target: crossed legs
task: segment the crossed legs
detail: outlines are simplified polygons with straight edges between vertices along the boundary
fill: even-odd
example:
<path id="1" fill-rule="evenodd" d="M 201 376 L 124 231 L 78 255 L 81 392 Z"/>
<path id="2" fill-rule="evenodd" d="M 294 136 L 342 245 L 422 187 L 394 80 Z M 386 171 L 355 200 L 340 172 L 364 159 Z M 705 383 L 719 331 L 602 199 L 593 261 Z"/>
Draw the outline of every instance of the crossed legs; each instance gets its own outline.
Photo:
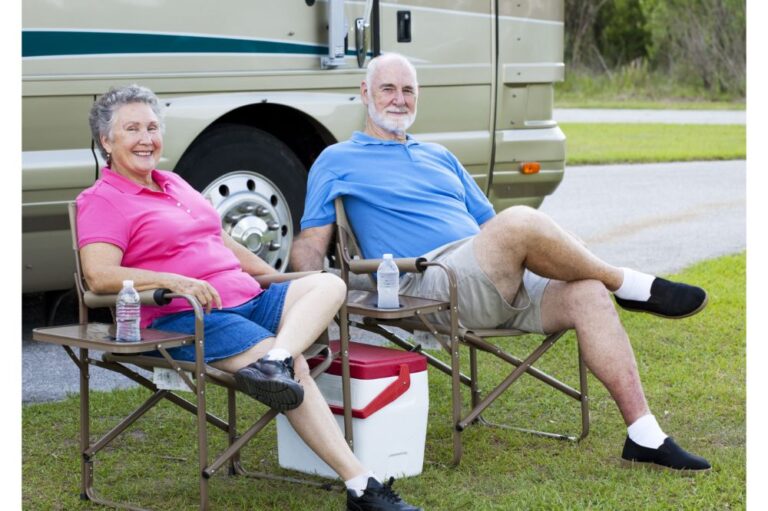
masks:
<path id="1" fill-rule="evenodd" d="M 519 289 L 525 268 L 553 280 L 547 287 L 542 300 L 541 312 L 544 331 L 549 332 L 570 328 L 575 330 L 587 366 L 611 393 L 628 425 L 649 412 L 640 381 L 634 356 L 628 337 L 621 324 L 608 291 L 617 289 L 622 285 L 623 273 L 621 269 L 607 264 L 588 251 L 581 242 L 558 226 L 550 217 L 534 209 L 525 207 L 513 207 L 502 212 L 486 224 L 474 240 L 475 253 L 478 263 L 508 302 L 512 301 Z"/>
<path id="2" fill-rule="evenodd" d="M 518 291 L 526 268 L 551 280 L 542 298 L 541 311 L 542 325 L 545 333 L 574 328 L 586 365 L 605 386 L 615 401 L 628 427 L 628 436 L 621 456 L 625 463 L 638 463 L 686 471 L 705 471 L 711 468 L 705 459 L 687 452 L 665 435 L 649 410 L 642 387 L 633 351 L 608 291 L 621 293 L 631 286 L 636 293 L 635 279 L 649 283 L 645 301 L 616 299 L 624 308 L 631 307 L 669 317 L 683 317 L 696 313 L 706 305 L 706 293 L 701 289 L 660 279 L 609 265 L 595 256 L 578 240 L 563 230 L 542 212 L 525 207 L 516 207 L 506 210 L 484 225 L 473 244 L 478 264 L 510 304 Z M 666 310 L 647 306 L 651 299 L 666 301 Z M 670 302 L 673 312 L 668 314 Z M 678 308 L 679 302 L 688 302 Z"/>

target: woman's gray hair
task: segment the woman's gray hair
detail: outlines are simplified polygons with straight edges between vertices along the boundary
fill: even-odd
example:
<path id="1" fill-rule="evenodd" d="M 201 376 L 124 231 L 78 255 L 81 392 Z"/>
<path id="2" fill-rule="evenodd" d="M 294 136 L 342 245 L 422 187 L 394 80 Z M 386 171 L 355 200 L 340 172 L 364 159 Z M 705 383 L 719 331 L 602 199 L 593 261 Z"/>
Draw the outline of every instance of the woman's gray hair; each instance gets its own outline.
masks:
<path id="1" fill-rule="evenodd" d="M 112 87 L 94 102 L 89 115 L 89 122 L 93 139 L 102 156 L 108 160 L 108 154 L 101 142 L 101 136 L 105 136 L 108 140 L 112 140 L 112 133 L 114 125 L 115 112 L 124 105 L 132 103 L 143 103 L 149 105 L 159 120 L 161 132 L 164 132 L 164 107 L 155 94 L 148 88 L 134 84 L 129 86 Z"/>

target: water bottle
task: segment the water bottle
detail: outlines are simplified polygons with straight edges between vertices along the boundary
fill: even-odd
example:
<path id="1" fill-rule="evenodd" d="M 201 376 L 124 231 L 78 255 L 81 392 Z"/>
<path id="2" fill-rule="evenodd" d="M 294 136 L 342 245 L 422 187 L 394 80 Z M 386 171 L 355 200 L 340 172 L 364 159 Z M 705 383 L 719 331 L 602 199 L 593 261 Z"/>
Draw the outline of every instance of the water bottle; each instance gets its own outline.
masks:
<path id="1" fill-rule="evenodd" d="M 140 297 L 138 292 L 134 289 L 132 280 L 124 280 L 122 289 L 118 295 L 116 305 L 116 315 L 117 321 L 116 340 L 126 342 L 135 342 L 140 340 Z"/>
<path id="2" fill-rule="evenodd" d="M 384 254 L 383 259 L 377 270 L 378 308 L 385 309 L 395 309 L 399 308 L 399 270 L 393 259 L 392 254 Z"/>

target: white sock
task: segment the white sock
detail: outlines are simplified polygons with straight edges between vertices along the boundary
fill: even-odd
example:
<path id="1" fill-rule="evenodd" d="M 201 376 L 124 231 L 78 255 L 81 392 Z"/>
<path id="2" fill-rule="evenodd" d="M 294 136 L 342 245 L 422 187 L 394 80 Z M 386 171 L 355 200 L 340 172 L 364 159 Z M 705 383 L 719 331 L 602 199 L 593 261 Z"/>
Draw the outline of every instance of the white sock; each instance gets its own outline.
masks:
<path id="1" fill-rule="evenodd" d="M 636 443 L 644 447 L 655 449 L 662 445 L 667 436 L 661 429 L 654 415 L 648 414 L 638 419 L 627 428 L 629 438 Z"/>
<path id="2" fill-rule="evenodd" d="M 621 268 L 624 273 L 624 278 L 622 284 L 614 293 L 617 297 L 627 300 L 640 301 L 647 301 L 650 297 L 651 285 L 656 277 L 652 275 L 647 274 L 628 268 Z"/>
<path id="3" fill-rule="evenodd" d="M 284 349 L 278 348 L 274 348 L 267 353 L 264 358 L 267 360 L 284 360 L 291 356 L 290 352 Z"/>
<path id="4" fill-rule="evenodd" d="M 345 481 L 346 488 L 354 492 L 357 497 L 361 496 L 366 488 L 367 488 L 368 480 L 371 477 L 380 482 L 373 472 L 369 471 L 357 476 L 349 480 Z"/>

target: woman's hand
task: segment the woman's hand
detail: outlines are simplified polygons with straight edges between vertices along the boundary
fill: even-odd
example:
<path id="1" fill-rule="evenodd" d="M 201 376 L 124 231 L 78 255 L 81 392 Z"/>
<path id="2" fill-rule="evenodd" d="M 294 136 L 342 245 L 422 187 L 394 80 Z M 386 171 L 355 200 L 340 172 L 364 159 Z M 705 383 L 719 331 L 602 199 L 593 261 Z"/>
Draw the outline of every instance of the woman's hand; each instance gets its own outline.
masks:
<path id="1" fill-rule="evenodd" d="M 190 295 L 194 296 L 206 310 L 207 313 L 210 313 L 214 305 L 219 309 L 223 308 L 221 298 L 217 290 L 210 284 L 207 281 L 195 279 L 175 274 L 166 274 L 164 287 L 165 287 L 176 293 Z"/>
<path id="2" fill-rule="evenodd" d="M 138 291 L 157 288 L 167 288 L 176 293 L 194 296 L 209 314 L 214 304 L 217 308 L 222 309 L 222 302 L 219 294 L 215 288 L 206 281 L 196 279 L 173 273 L 167 273 L 121 266 L 123 251 L 113 244 L 96 242 L 80 248 L 81 262 L 86 282 L 91 290 L 97 293 L 116 293 L 120 291 L 124 280 L 134 280 L 134 286 Z"/>

